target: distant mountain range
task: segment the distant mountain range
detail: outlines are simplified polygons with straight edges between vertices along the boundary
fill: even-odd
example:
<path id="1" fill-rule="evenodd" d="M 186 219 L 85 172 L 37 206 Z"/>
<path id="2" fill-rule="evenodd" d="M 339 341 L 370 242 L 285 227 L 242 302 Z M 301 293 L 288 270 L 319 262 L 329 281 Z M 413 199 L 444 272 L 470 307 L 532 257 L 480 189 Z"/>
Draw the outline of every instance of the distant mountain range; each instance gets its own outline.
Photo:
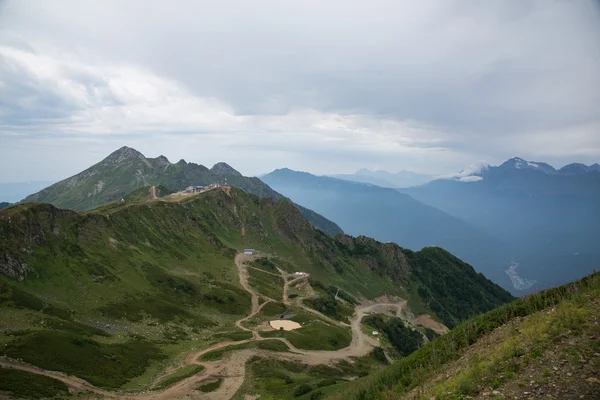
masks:
<path id="1" fill-rule="evenodd" d="M 174 164 L 165 157 L 147 158 L 137 150 L 125 146 L 112 153 L 102 161 L 79 173 L 45 188 L 37 193 L 27 196 L 22 202 L 38 202 L 49 203 L 61 208 L 76 210 L 89 210 L 123 197 L 142 187 L 152 185 L 163 185 L 172 190 L 180 191 L 189 186 L 208 185 L 213 183 L 226 184 L 241 188 L 249 193 L 278 200 L 285 198 L 257 178 L 245 177 L 226 163 L 217 163 L 210 169 L 202 165 L 187 162 L 183 159 Z M 316 227 L 330 235 L 342 233 L 341 229 L 335 224 L 312 211 L 298 206 L 302 214 Z"/>
<path id="2" fill-rule="evenodd" d="M 513 158 L 498 166 L 482 166 L 471 168 L 444 179 L 435 180 L 422 186 L 399 190 L 422 202 L 459 218 L 497 238 L 509 246 L 515 259 L 512 266 L 519 265 L 518 274 L 539 283 L 531 288 L 558 285 L 588 273 L 600 265 L 600 165 L 570 164 L 557 170 L 546 163 L 529 161 L 519 158 Z"/>
<path id="3" fill-rule="evenodd" d="M 332 177 L 356 182 L 369 183 L 380 187 L 397 188 L 403 188 L 420 185 L 428 182 L 434 179 L 434 175 L 421 174 L 410 171 L 401 171 L 394 174 L 384 170 L 371 170 L 362 168 L 353 174 L 344 174 L 328 175 Z"/>
<path id="4" fill-rule="evenodd" d="M 425 246 L 436 245 L 444 248 L 473 265 L 476 269 L 514 293 L 519 293 L 562 284 L 591 272 L 600 265 L 600 165 L 570 164 L 558 170 L 546 163 L 529 161 L 519 158 L 512 158 L 499 166 L 475 165 L 460 172 L 415 187 L 393 190 L 380 187 L 327 177 L 321 177 L 282 168 L 260 178 L 279 192 L 335 221 L 347 232 L 355 235 L 364 234 L 383 241 L 393 241 L 404 247 L 419 249 Z M 408 196 L 399 196 L 393 192 L 398 192 Z"/>
<path id="5" fill-rule="evenodd" d="M 441 247 L 469 263 L 489 278 L 506 287 L 511 287 L 509 277 L 498 267 L 511 260 L 511 254 L 499 240 L 464 221 L 438 209 L 424 204 L 405 194 L 401 194 L 397 190 L 322 176 L 317 176 L 288 169 L 279 169 L 260 178 L 270 186 L 299 204 L 312 209 L 339 224 L 345 232 L 354 235 L 364 235 L 386 242 L 394 242 L 405 248 L 416 250 L 433 245 Z"/>
<path id="6" fill-rule="evenodd" d="M 55 182 L 49 181 L 33 181 L 29 182 L 0 183 L 0 202 L 17 202 L 34 193 L 50 185 Z"/>

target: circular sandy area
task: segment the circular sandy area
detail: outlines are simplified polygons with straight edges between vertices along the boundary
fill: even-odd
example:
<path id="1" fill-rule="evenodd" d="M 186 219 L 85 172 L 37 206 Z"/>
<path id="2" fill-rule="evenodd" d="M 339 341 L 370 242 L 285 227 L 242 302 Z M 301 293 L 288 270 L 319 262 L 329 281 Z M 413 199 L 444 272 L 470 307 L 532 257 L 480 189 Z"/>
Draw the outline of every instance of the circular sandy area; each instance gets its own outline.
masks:
<path id="1" fill-rule="evenodd" d="M 286 331 L 289 331 L 301 328 L 300 324 L 296 322 L 288 320 L 271 320 L 273 321 L 269 321 L 270 326 L 275 329 L 278 330 L 281 328 Z"/>

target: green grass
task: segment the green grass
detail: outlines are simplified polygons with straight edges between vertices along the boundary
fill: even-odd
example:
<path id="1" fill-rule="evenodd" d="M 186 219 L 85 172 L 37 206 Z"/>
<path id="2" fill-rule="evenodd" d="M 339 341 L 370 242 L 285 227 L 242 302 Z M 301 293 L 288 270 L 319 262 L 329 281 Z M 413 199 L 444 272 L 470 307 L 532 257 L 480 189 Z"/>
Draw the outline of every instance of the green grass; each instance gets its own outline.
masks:
<path id="1" fill-rule="evenodd" d="M 260 341 L 254 341 L 236 345 L 232 345 L 228 346 L 215 350 L 209 352 L 202 355 L 199 359 L 203 361 L 213 361 L 221 359 L 225 353 L 232 351 L 242 350 L 247 349 L 259 349 L 272 351 L 279 352 L 285 352 L 289 351 L 288 347 L 284 343 L 277 340 L 264 340 Z"/>
<path id="2" fill-rule="evenodd" d="M 371 370 L 376 364 L 368 357 L 355 358 L 353 364 L 346 362 L 339 362 L 328 365 L 311 366 L 297 362 L 254 356 L 247 362 L 246 367 L 249 376 L 238 393 L 242 399 L 245 394 L 260 394 L 261 398 L 272 399 L 309 399 L 311 393 L 319 391 L 328 392 L 330 387 L 336 387 L 339 382 L 345 382 L 346 377 L 358 374 L 363 374 Z"/>
<path id="3" fill-rule="evenodd" d="M 4 368 L 0 367 L 0 393 L 10 394 L 15 398 L 37 399 L 46 398 L 56 398 L 67 397 L 69 393 L 67 385 L 57 380 L 40 375 L 14 369 Z"/>
<path id="4" fill-rule="evenodd" d="M 331 318 L 345 322 L 348 322 L 351 317 L 353 316 L 354 312 L 353 308 L 348 307 L 340 302 L 335 300 L 332 296 L 324 295 L 319 298 L 313 299 L 307 299 L 303 300 L 303 304 L 324 314 Z"/>
<path id="5" fill-rule="evenodd" d="M 137 297 L 129 296 L 121 301 L 110 304 L 99 309 L 103 316 L 118 319 L 124 319 L 135 322 L 140 321 L 146 317 L 157 319 L 160 323 L 164 323 L 174 321 L 180 322 L 196 328 L 206 328 L 217 325 L 216 323 L 207 318 L 193 314 L 189 311 L 182 308 L 176 305 L 163 300 L 159 297 L 149 296 Z"/>
<path id="6" fill-rule="evenodd" d="M 188 365 L 181 368 L 172 374 L 164 378 L 155 388 L 157 390 L 168 387 L 178 382 L 195 375 L 203 371 L 206 367 L 199 365 Z"/>
<path id="7" fill-rule="evenodd" d="M 522 365 L 528 363 L 530 359 L 536 359 L 553 344 L 570 335 L 582 333 L 586 326 L 586 319 L 593 313 L 599 314 L 600 310 L 589 305 L 576 304 L 571 301 L 565 301 L 557 306 L 554 313 L 537 313 L 532 315 L 525 321 L 512 323 L 511 328 L 496 345 L 484 350 L 470 359 L 467 367 L 459 371 L 456 375 L 442 383 L 433 386 L 430 390 L 438 399 L 452 399 L 458 396 L 472 396 L 478 393 L 478 388 L 482 386 L 497 388 L 507 381 L 518 376 Z M 572 363 L 578 365 L 579 359 L 574 359 Z"/>
<path id="8" fill-rule="evenodd" d="M 277 274 L 279 273 L 276 264 L 272 261 L 275 261 L 268 258 L 259 258 L 259 259 L 252 261 L 249 265 L 256 268 L 273 273 Z"/>
<path id="9" fill-rule="evenodd" d="M 284 304 L 280 302 L 270 302 L 264 306 L 261 310 L 261 314 L 265 316 L 270 318 L 278 316 L 285 313 L 288 309 L 288 307 Z"/>
<path id="10" fill-rule="evenodd" d="M 155 345 L 139 340 L 132 340 L 128 342 L 119 344 L 102 344 L 86 337 L 59 331 L 39 331 L 17 337 L 0 350 L 5 355 L 12 358 L 20 359 L 45 369 L 65 372 L 86 380 L 95 385 L 108 388 L 117 388 L 124 384 L 130 379 L 144 372 L 149 363 L 155 360 L 161 360 L 165 357 Z"/>
<path id="11" fill-rule="evenodd" d="M 332 351 L 350 346 L 351 338 L 351 333 L 349 329 L 335 325 L 328 324 L 318 319 L 314 319 L 298 329 L 290 331 L 270 331 L 261 333 L 263 337 L 282 337 L 287 339 L 296 347 L 300 349 L 311 350 L 328 350 Z"/>
<path id="12" fill-rule="evenodd" d="M 248 281 L 251 286 L 263 295 L 275 300 L 281 300 L 283 295 L 283 285 L 284 281 L 281 277 L 275 276 L 252 268 L 248 268 L 249 277 Z"/>
<path id="13" fill-rule="evenodd" d="M 533 315 L 528 335 L 524 338 L 518 336 L 499 345 L 491 362 L 484 358 L 463 374 L 442 385 L 449 385 L 450 392 L 463 397 L 473 390 L 473 382 L 480 382 L 484 386 L 488 376 L 490 385 L 498 385 L 497 378 L 503 373 L 496 370 L 501 365 L 505 366 L 505 376 L 517 373 L 513 363 L 509 362 L 511 358 L 523 353 L 515 346 L 521 346 L 527 338 L 531 343 L 532 357 L 541 352 L 540 347 L 545 348 L 548 338 L 556 338 L 568 331 L 576 332 L 582 328 L 585 315 L 599 310 L 589 311 L 594 299 L 600 298 L 600 274 L 596 273 L 581 280 L 559 287 L 530 295 L 471 319 L 459 325 L 450 332 L 438 338 L 406 357 L 397 361 L 382 371 L 371 375 L 347 386 L 336 398 L 359 399 L 365 400 L 378 399 L 385 393 L 389 396 L 398 397 L 428 380 L 447 364 L 461 357 L 465 350 L 483 336 L 517 318 Z M 560 310 L 551 317 L 544 313 L 535 314 L 550 307 L 554 307 Z M 444 388 L 438 393 L 444 393 Z"/>
<path id="14" fill-rule="evenodd" d="M 240 330 L 234 331 L 218 332 L 210 336 L 214 339 L 220 340 L 238 341 L 250 339 L 253 337 L 252 332 Z"/>
<path id="15" fill-rule="evenodd" d="M 292 373 L 281 367 L 278 361 L 265 359 L 256 357 L 248 361 L 247 366 L 249 366 L 251 374 L 254 378 L 252 382 L 254 388 L 258 393 L 265 394 L 267 398 L 276 398 L 281 399 L 290 398 L 297 386 Z"/>
<path id="16" fill-rule="evenodd" d="M 332 238 L 313 228 L 290 202 L 259 198 L 232 188 L 230 195 L 218 190 L 191 197 L 179 202 L 130 202 L 110 208 L 82 213 L 60 210 L 47 204 L 22 204 L 0 211 L 0 252 L 28 268 L 23 280 L 0 276 L 0 325 L 9 327 L 0 334 L 0 353 L 25 354 L 34 364 L 68 373 L 80 374 L 107 387 L 123 386 L 126 390 L 144 390 L 155 373 L 178 357 L 195 346 L 205 346 L 214 332 L 232 330 L 233 322 L 250 309 L 250 296 L 240 286 L 233 258 L 242 248 L 257 248 L 269 254 L 269 259 L 254 264 L 272 273 L 275 265 L 287 271 L 305 271 L 328 288 L 332 286 L 343 288 L 340 296 L 373 298 L 382 294 L 402 295 L 414 287 L 413 278 L 427 286 L 425 278 L 410 276 L 410 268 L 397 258 L 386 258 L 386 254 L 401 254 L 399 247 L 342 235 Z M 298 316 L 308 326 L 290 335 L 297 347 L 334 349 L 347 345 L 351 333 L 309 324 L 313 318 Z M 283 283 L 278 277 L 256 271 L 253 276 L 273 297 L 280 296 Z M 42 345 L 35 331 L 46 331 L 50 342 L 67 351 L 57 357 L 51 357 L 51 349 L 42 349 L 39 357 L 34 354 Z M 137 362 L 128 372 L 120 373 L 129 363 L 112 362 L 136 346 L 144 347 L 131 357 Z M 455 263 L 451 255 L 437 254 L 432 269 L 443 268 L 446 261 Z M 78 359 L 72 354 L 74 344 L 67 338 L 83 340 L 83 356 Z M 267 304 L 262 316 L 284 310 L 282 304 Z M 491 288 L 482 284 L 469 287 L 490 294 Z M 232 332 L 232 338 L 242 339 L 246 334 Z M 123 197 L 126 193 L 111 193 L 111 199 Z M 453 270 L 458 278 L 466 274 L 461 270 Z M 73 206 L 87 199 L 72 199 Z M 450 287 L 444 296 L 455 296 Z M 120 182 L 117 187 L 127 188 L 127 182 Z M 13 331 L 24 331 L 18 336 L 10 336 Z M 107 356 L 106 370 L 100 365 Z"/>
<path id="17" fill-rule="evenodd" d="M 198 386 L 197 389 L 198 390 L 205 393 L 212 392 L 213 392 L 220 388 L 221 385 L 223 381 L 224 380 L 220 378 L 216 380 L 215 381 L 204 384 Z"/>

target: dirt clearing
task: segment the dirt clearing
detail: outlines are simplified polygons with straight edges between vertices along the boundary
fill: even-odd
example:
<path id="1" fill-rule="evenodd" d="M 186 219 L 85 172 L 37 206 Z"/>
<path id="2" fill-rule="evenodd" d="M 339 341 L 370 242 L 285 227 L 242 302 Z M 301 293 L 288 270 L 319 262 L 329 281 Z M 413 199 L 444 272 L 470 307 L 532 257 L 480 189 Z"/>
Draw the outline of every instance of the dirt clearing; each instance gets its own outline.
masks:
<path id="1" fill-rule="evenodd" d="M 279 330 L 282 329 L 286 331 L 289 331 L 301 328 L 300 324 L 294 321 L 286 320 L 273 320 L 268 322 L 273 329 Z"/>

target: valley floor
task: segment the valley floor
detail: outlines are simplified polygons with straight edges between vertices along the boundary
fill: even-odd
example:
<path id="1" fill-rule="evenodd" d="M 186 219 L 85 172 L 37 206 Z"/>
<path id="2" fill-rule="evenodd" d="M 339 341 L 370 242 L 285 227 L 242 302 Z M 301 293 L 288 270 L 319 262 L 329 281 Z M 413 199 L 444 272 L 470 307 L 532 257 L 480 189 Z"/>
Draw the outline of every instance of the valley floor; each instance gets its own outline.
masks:
<path id="1" fill-rule="evenodd" d="M 278 274 L 249 266 L 258 257 L 239 254 L 235 258 L 241 286 L 251 295 L 251 312 L 235 322 L 235 326 L 242 331 L 248 332 L 250 338 L 236 341 L 223 341 L 200 351 L 189 353 L 178 366 L 172 367 L 152 384 L 153 390 L 140 393 L 127 393 L 103 390 L 79 378 L 59 372 L 49 371 L 6 358 L 0 358 L 0 366 L 6 369 L 14 369 L 55 379 L 67 385 L 72 395 L 82 398 L 158 399 L 175 398 L 229 399 L 235 396 L 247 376 L 246 363 L 254 357 L 258 357 L 297 363 L 309 366 L 323 365 L 344 361 L 351 364 L 355 362 L 354 358 L 366 356 L 379 342 L 361 330 L 361 320 L 367 313 L 389 309 L 395 309 L 398 315 L 406 310 L 406 300 L 394 303 L 386 302 L 373 302 L 356 306 L 350 324 L 333 319 L 303 304 L 302 301 L 310 296 L 290 298 L 288 294 L 292 286 L 308 280 L 308 274 L 298 276 L 278 269 Z M 332 325 L 352 330 L 352 339 L 348 347 L 333 351 L 319 350 L 314 351 L 299 349 L 284 337 L 263 337 L 260 332 L 266 330 L 261 326 L 249 326 L 248 322 L 258 315 L 264 307 L 278 301 L 260 293 L 249 284 L 249 268 L 281 278 L 283 282 L 281 302 L 285 305 L 292 305 L 314 315 Z M 159 388 L 169 374 L 186 369 L 190 371 L 182 378 L 164 388 Z M 207 393 L 197 389 L 206 386 L 214 385 L 214 390 Z M 424 318 L 424 325 L 431 324 L 430 319 Z"/>

